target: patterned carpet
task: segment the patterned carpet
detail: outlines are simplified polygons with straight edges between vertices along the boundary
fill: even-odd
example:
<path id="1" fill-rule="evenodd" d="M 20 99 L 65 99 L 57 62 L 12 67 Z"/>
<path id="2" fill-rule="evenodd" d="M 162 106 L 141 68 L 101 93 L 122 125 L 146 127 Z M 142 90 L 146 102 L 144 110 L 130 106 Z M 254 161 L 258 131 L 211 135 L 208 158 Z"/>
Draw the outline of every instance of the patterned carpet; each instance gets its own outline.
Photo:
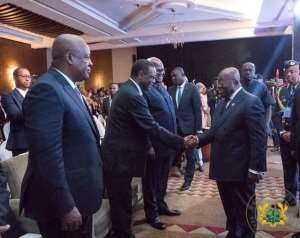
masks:
<path id="1" fill-rule="evenodd" d="M 225 237 L 228 232 L 224 230 L 226 219 L 215 182 L 208 179 L 208 165 L 206 165 L 205 172 L 196 172 L 190 189 L 183 192 L 179 190 L 183 182 L 183 178 L 169 177 L 167 201 L 170 207 L 178 208 L 182 211 L 182 215 L 178 217 L 161 217 L 162 221 L 167 224 L 167 229 L 163 231 L 158 231 L 149 226 L 145 221 L 142 204 L 140 204 L 136 210 L 134 217 L 134 228 L 137 238 L 195 238 Z M 284 195 L 282 171 L 280 158 L 278 154 L 271 154 L 268 159 L 268 164 L 269 170 L 262 181 L 257 186 L 256 192 L 258 204 L 265 200 L 270 201 L 281 201 Z M 259 224 L 256 237 L 261 238 L 287 238 L 300 229 L 300 219 L 296 217 L 298 207 L 290 207 L 286 213 L 287 217 L 285 224 L 274 227 Z"/>
<path id="2" fill-rule="evenodd" d="M 215 181 L 209 179 L 207 174 L 201 173 L 196 173 L 191 187 L 188 191 L 181 192 L 179 190 L 183 182 L 183 178 L 170 177 L 168 184 L 168 193 L 174 193 L 179 195 L 188 196 L 198 196 L 210 198 L 213 197 L 219 197 L 218 190 Z M 282 199 L 284 195 L 283 186 L 283 178 L 281 177 L 266 176 L 257 186 L 257 190 L 256 194 L 258 199 L 267 197 L 271 197 L 273 199 Z"/>

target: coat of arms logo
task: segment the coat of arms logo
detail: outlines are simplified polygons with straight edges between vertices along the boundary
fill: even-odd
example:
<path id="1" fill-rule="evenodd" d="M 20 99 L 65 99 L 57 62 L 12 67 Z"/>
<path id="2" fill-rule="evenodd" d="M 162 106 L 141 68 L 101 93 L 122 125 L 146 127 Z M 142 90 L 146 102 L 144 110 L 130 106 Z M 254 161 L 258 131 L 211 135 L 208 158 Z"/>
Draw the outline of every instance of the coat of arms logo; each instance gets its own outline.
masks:
<path id="1" fill-rule="evenodd" d="M 275 204 L 271 204 L 267 202 L 263 202 L 265 203 L 261 203 L 258 207 L 258 218 L 259 222 L 263 225 L 270 225 L 271 227 L 275 227 L 278 225 L 283 225 L 285 224 L 288 217 L 286 214 L 288 207 L 285 203 L 281 202 L 279 202 Z"/>

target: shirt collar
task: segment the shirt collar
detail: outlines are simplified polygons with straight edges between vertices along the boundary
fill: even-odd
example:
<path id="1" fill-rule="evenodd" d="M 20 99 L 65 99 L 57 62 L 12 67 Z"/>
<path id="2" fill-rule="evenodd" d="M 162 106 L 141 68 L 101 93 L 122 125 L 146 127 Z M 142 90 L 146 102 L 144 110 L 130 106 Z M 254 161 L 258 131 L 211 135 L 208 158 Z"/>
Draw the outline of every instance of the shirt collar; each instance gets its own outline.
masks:
<path id="1" fill-rule="evenodd" d="M 28 89 L 24 90 L 20 88 L 16 87 L 18 88 L 16 88 L 23 97 L 25 97 L 28 91 Z"/>
<path id="2" fill-rule="evenodd" d="M 232 101 L 242 88 L 241 85 L 230 97 L 230 101 Z"/>
<path id="3" fill-rule="evenodd" d="M 130 80 L 134 83 L 138 90 L 140 96 L 143 96 L 143 93 L 140 86 L 131 78 L 128 79 Z"/>
<path id="4" fill-rule="evenodd" d="M 63 76 L 72 88 L 75 89 L 77 88 L 76 84 L 66 75 L 62 72 L 56 68 L 54 68 L 55 70 Z"/>

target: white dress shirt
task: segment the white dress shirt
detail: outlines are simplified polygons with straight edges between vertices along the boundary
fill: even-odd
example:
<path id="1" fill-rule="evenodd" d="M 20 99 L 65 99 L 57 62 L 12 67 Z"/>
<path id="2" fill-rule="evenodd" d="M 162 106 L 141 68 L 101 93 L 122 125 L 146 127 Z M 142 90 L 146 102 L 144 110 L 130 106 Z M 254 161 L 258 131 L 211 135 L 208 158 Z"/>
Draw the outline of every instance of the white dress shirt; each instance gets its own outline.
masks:
<path id="1" fill-rule="evenodd" d="M 23 97 L 25 98 L 26 95 L 28 91 L 28 89 L 24 90 L 20 88 L 16 88 Z"/>

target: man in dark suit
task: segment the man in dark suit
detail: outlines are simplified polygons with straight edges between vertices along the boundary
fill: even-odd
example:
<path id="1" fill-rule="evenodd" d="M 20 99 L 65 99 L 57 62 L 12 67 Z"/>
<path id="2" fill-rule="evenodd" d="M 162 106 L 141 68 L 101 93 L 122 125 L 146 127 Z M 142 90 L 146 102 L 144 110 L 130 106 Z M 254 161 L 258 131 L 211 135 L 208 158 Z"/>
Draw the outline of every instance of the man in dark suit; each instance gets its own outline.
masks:
<path id="1" fill-rule="evenodd" d="M 84 40 L 77 35 L 65 34 L 57 37 L 52 45 L 52 66 L 37 82 L 28 93 L 23 103 L 23 108 L 25 124 L 25 131 L 29 145 L 29 157 L 28 166 L 23 180 L 21 196 L 21 206 L 25 211 L 25 215 L 36 220 L 43 238 L 92 238 L 92 215 L 100 208 L 103 189 L 102 166 L 99 143 L 100 137 L 94 121 L 86 103 L 74 82 L 88 80 L 91 69 L 90 51 Z"/>
<path id="2" fill-rule="evenodd" d="M 146 166 L 145 175 L 143 179 L 143 190 L 144 208 L 147 222 L 157 229 L 165 229 L 166 227 L 160 220 L 159 215 L 166 215 L 173 216 L 180 215 L 179 211 L 170 209 L 164 199 L 166 194 L 169 170 L 172 162 L 175 156 L 175 151 L 170 148 L 161 142 L 154 138 L 150 138 L 155 152 L 155 160 L 146 160 Z M 153 57 L 148 59 L 155 66 L 156 72 L 155 82 L 149 89 L 143 92 L 149 107 L 149 109 L 156 122 L 173 133 L 176 133 L 176 118 L 174 105 L 170 96 L 162 84 L 165 72 L 164 70 L 164 66 L 160 59 Z"/>
<path id="3" fill-rule="evenodd" d="M 198 135 L 198 146 L 202 146 L 207 144 L 212 143 L 212 156 L 210 164 L 209 177 L 217 182 L 218 189 L 227 218 L 227 222 L 228 238 L 255 238 L 256 220 L 255 184 L 261 177 L 261 172 L 266 171 L 265 142 L 265 113 L 264 108 L 259 98 L 243 90 L 240 83 L 240 76 L 238 70 L 234 67 L 225 69 L 220 72 L 218 81 L 220 92 L 224 99 L 217 105 L 212 126 L 212 128 L 203 134 Z"/>
<path id="4" fill-rule="evenodd" d="M 179 135 L 184 136 L 193 134 L 194 135 L 200 132 L 202 128 L 201 103 L 200 95 L 198 90 L 193 83 L 189 83 L 185 75 L 183 68 L 177 67 L 173 69 L 171 74 L 172 80 L 174 85 L 169 88 L 169 92 L 173 100 L 175 108 L 176 113 L 177 125 L 177 131 Z M 195 158 L 197 151 L 193 148 L 185 151 L 186 155 L 187 162 L 185 174 L 184 178 L 184 182 L 181 188 L 182 191 L 188 190 L 190 187 L 193 179 L 195 168 Z"/>
<path id="5" fill-rule="evenodd" d="M 183 148 L 184 142 L 183 138 L 171 133 L 156 122 L 150 113 L 148 105 L 143 95 L 143 90 L 147 90 L 154 82 L 156 73 L 154 65 L 150 62 L 144 59 L 139 59 L 132 67 L 130 79 L 122 85 L 118 93 L 114 98 L 109 116 L 104 139 L 102 146 L 105 174 L 105 180 L 110 204 L 112 224 L 112 230 L 108 237 L 125 238 L 133 238 L 131 227 L 132 206 L 131 195 L 131 181 L 133 177 L 138 177 L 143 176 L 145 168 L 145 163 L 146 159 L 154 159 L 154 151 L 149 139 L 150 136 L 175 149 L 179 150 Z"/>
<path id="6" fill-rule="evenodd" d="M 270 123 L 272 115 L 272 105 L 275 105 L 275 100 L 274 100 L 265 84 L 260 82 L 256 79 L 256 71 L 255 66 L 252 62 L 247 62 L 242 65 L 241 72 L 242 79 L 241 81 L 243 89 L 252 94 L 260 98 L 261 101 L 265 109 L 265 123 L 266 129 L 268 134 L 271 134 Z M 267 136 L 266 139 L 267 141 Z"/>
<path id="7" fill-rule="evenodd" d="M 11 93 L 5 93 L 1 98 L 1 102 L 4 109 L 7 115 L 7 117 L 10 122 L 10 131 L 7 142 L 6 148 L 12 152 L 13 156 L 15 156 L 19 154 L 24 153 L 28 151 L 28 144 L 25 137 L 24 130 L 24 120 L 22 110 L 22 104 L 24 99 L 31 84 L 31 76 L 29 70 L 25 68 L 17 68 L 13 73 L 14 78 L 16 87 Z"/>
<path id="8" fill-rule="evenodd" d="M 298 182 L 297 169 L 297 161 L 291 153 L 291 146 L 290 142 L 291 130 L 291 122 L 292 110 L 294 102 L 295 94 L 299 86 L 300 79 L 299 72 L 299 62 L 293 60 L 285 61 L 285 78 L 288 84 L 289 85 L 284 86 L 279 90 L 278 94 L 277 107 L 284 107 L 281 113 L 279 112 L 278 114 L 280 118 L 279 123 L 277 123 L 277 126 L 280 131 L 280 152 L 282 160 L 283 169 L 284 175 L 284 183 L 286 191 L 285 196 L 285 202 L 290 206 L 296 206 L 297 202 L 296 198 Z M 280 112 L 280 109 L 276 110 Z M 279 103 L 282 105 L 278 105 Z"/>
<path id="9" fill-rule="evenodd" d="M 290 126 L 290 134 L 286 133 L 285 136 L 286 136 L 286 140 L 290 141 L 290 152 L 291 156 L 296 162 L 298 173 L 299 175 L 300 167 L 300 113 L 300 97 L 299 76 L 300 71 L 299 68 L 299 63 L 296 61 L 292 61 L 292 65 L 287 69 L 285 73 L 287 78 L 293 78 L 298 81 L 297 87 L 294 90 L 294 94 L 292 102 L 292 107 L 290 113 L 291 118 L 290 116 L 291 121 Z M 293 238 L 300 238 L 300 232 L 296 232 L 292 237 Z M 297 187 L 297 183 L 299 179 L 298 178 L 300 177 L 296 177 L 296 189 Z M 299 212 L 298 215 L 299 217 Z"/>
<path id="10" fill-rule="evenodd" d="M 110 110 L 113 97 L 115 96 L 119 89 L 119 85 L 116 83 L 112 83 L 110 86 L 109 91 L 110 95 L 109 96 L 104 98 L 103 100 L 102 111 L 105 118 L 107 118 Z"/>

